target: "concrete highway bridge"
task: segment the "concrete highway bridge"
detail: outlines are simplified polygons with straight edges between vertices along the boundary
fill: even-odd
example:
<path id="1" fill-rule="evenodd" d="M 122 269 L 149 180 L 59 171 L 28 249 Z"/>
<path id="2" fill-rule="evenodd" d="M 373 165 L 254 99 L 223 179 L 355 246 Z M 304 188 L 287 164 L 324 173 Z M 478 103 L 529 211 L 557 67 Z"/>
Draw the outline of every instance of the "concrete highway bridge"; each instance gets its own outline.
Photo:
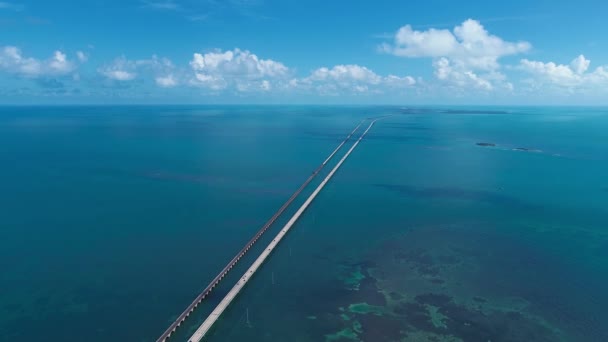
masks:
<path id="1" fill-rule="evenodd" d="M 357 146 L 377 121 L 391 115 L 366 119 L 357 125 L 346 137 L 314 171 L 306 180 L 245 245 L 208 285 L 163 333 L 156 341 L 161 342 L 167 341 L 195 310 L 202 302 L 235 266 L 260 238 L 275 222 L 301 193 L 316 177 L 321 171 L 334 157 L 338 152 L 356 133 L 366 120 L 369 124 L 367 128 L 320 184 L 291 218 L 250 267 L 196 331 L 188 341 L 193 342 L 199 342 L 205 335 L 224 311 L 270 254 L 314 199 Z"/>

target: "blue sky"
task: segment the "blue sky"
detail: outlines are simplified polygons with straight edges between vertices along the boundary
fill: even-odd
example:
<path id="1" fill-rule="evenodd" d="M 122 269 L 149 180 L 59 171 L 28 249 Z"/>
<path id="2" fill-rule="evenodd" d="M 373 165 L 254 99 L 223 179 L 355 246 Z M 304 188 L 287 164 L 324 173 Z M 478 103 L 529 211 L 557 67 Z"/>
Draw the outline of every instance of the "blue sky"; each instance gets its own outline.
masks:
<path id="1" fill-rule="evenodd" d="M 605 19 L 608 8 L 607 1 L 435 1 L 405 1 L 187 0 L 40 0 L 34 1 L 0 0 L 0 104 L 183 103 L 277 103 L 486 104 L 608 104 L 608 24 Z"/>

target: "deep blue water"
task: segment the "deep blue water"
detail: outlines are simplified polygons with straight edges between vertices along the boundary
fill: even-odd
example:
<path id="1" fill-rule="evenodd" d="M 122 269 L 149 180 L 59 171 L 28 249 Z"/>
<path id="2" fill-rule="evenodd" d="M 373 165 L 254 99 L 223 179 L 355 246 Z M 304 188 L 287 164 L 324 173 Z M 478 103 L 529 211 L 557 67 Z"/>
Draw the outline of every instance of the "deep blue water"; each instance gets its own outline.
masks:
<path id="1" fill-rule="evenodd" d="M 602 320 L 608 297 L 608 108 L 571 107 L 417 107 L 213 106 L 109 107 L 0 107 L 0 341 L 153 341 L 362 118 L 388 114 L 396 115 L 378 122 L 213 330 L 210 341 L 437 340 L 490 341 L 608 341 L 608 327 Z M 185 337 L 251 262 L 249 256 L 218 289 L 217 294 L 182 331 Z"/>

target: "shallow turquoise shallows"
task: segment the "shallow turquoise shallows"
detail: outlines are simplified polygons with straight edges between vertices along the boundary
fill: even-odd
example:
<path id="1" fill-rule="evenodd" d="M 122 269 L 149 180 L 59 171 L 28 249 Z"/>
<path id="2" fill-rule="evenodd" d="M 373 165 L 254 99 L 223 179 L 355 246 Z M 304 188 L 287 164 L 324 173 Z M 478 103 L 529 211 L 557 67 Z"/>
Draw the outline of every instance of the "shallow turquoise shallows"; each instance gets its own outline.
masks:
<path id="1" fill-rule="evenodd" d="M 363 118 L 394 114 L 376 124 L 207 336 L 210 341 L 608 341 L 605 310 L 608 300 L 608 108 L 555 107 L 163 106 L 97 107 L 0 107 L 0 341 L 60 341 L 65 342 L 154 341 L 276 210 Z M 185 341 L 320 181 L 319 177 L 238 265 L 171 340 Z M 324 177 L 336 162 L 335 158 L 320 175 Z M 342 156 L 353 140 L 336 157 Z"/>

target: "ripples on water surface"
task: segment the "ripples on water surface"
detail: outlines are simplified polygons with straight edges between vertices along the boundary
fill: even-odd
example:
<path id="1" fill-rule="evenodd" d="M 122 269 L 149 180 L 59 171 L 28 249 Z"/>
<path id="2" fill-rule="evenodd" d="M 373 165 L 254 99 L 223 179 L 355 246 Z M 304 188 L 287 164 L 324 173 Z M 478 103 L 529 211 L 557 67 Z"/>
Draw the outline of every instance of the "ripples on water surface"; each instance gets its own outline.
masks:
<path id="1" fill-rule="evenodd" d="M 600 108 L 516 107 L 399 108 L 393 107 L 2 107 L 0 112 L 0 341 L 152 341 L 362 118 L 392 113 L 401 114 L 377 123 L 274 254 L 214 328 L 210 341 L 608 341 L 608 326 L 602 321 L 608 300 L 608 180 L 608 110 Z M 218 299 L 251 261 L 250 257 L 216 292 Z M 184 336 L 196 327 L 196 318 L 184 330 Z"/>

